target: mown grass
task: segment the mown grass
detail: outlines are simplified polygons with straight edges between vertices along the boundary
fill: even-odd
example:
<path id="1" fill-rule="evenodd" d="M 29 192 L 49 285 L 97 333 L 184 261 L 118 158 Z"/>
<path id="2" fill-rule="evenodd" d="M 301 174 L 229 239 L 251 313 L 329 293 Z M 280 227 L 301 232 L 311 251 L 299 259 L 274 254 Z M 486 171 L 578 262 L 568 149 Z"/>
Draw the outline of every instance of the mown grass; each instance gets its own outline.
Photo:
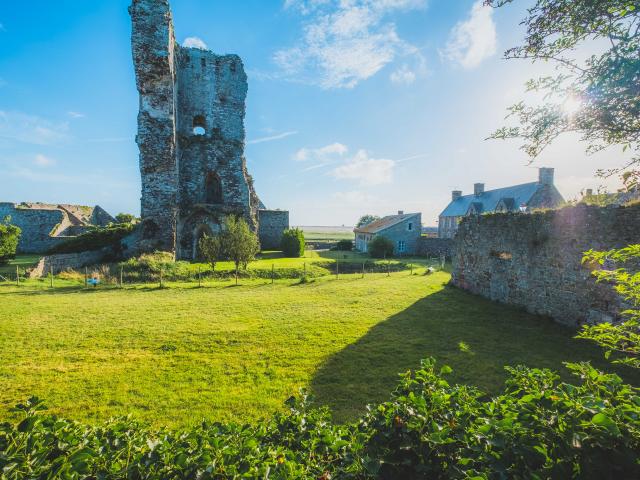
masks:
<path id="1" fill-rule="evenodd" d="M 0 419 L 10 418 L 10 407 L 33 394 L 45 399 L 52 411 L 73 419 L 95 422 L 116 415 L 130 414 L 156 425 L 185 426 L 207 419 L 249 421 L 282 409 L 283 401 L 301 388 L 308 388 L 320 404 L 329 406 L 338 420 L 353 419 L 368 403 L 384 400 L 397 382 L 397 374 L 418 366 L 421 358 L 431 356 L 454 367 L 453 380 L 477 385 L 489 392 L 497 392 L 505 377 L 503 365 L 523 364 L 560 370 L 566 376 L 562 361 L 593 360 L 597 366 L 611 370 L 597 347 L 572 338 L 574 333 L 549 321 L 468 294 L 448 286 L 449 274 L 442 272 L 427 276 L 401 272 L 388 275 L 325 277 L 303 285 L 294 280 L 279 280 L 273 285 L 263 280 L 244 280 L 238 288 L 230 281 L 206 282 L 204 289 L 188 283 L 170 283 L 163 289 L 148 286 L 84 289 L 71 281 L 57 280 L 58 288 L 48 289 L 46 281 L 29 281 L 23 286 L 0 285 Z M 627 380 L 638 383 L 632 373 L 618 367 Z"/>

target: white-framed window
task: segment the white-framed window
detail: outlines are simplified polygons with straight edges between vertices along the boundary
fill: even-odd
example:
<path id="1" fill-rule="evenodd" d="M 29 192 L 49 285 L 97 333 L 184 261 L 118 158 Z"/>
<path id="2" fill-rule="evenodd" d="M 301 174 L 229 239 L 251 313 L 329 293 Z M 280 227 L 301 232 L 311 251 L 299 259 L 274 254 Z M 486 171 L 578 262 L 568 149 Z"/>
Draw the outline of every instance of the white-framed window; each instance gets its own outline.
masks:
<path id="1" fill-rule="evenodd" d="M 407 225 L 407 229 L 408 231 L 412 231 L 413 229 L 413 223 L 411 222 L 410 221 Z"/>
<path id="2" fill-rule="evenodd" d="M 406 252 L 406 242 L 403 240 L 399 240 L 398 243 L 398 251 L 399 253 L 403 253 Z"/>

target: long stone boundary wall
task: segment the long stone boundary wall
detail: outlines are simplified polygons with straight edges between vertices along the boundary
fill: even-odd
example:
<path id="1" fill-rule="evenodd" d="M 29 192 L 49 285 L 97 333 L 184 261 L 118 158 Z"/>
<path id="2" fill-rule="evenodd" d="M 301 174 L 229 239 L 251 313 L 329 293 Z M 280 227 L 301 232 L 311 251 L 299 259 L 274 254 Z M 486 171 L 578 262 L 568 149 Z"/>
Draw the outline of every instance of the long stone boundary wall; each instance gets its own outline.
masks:
<path id="1" fill-rule="evenodd" d="M 421 256 L 432 257 L 439 257 L 444 255 L 445 257 L 450 258 L 452 253 L 453 244 L 453 240 L 448 238 L 440 238 L 426 237 L 422 236 L 418 241 L 416 254 Z"/>
<path id="2" fill-rule="evenodd" d="M 105 250 L 99 250 L 97 251 L 88 251 L 79 253 L 63 254 L 59 254 L 42 257 L 36 266 L 29 271 L 29 278 L 39 278 L 52 272 L 54 275 L 59 273 L 68 269 L 77 269 L 82 267 L 99 263 L 105 256 Z"/>
<path id="3" fill-rule="evenodd" d="M 464 218 L 454 239 L 452 281 L 454 285 L 492 300 L 523 307 L 529 312 L 549 316 L 564 324 L 578 326 L 586 322 L 594 323 L 619 320 L 621 311 L 627 307 L 607 283 L 596 283 L 591 273 L 596 266 L 582 263 L 583 252 L 590 250 L 606 250 L 640 242 L 640 205 L 624 207 L 578 206 L 531 214 L 498 214 Z"/>
<path id="4" fill-rule="evenodd" d="M 276 249 L 280 248 L 281 239 L 284 231 L 289 227 L 289 212 L 282 210 L 272 210 L 262 209 L 258 211 L 259 225 L 259 237 L 262 249 Z"/>

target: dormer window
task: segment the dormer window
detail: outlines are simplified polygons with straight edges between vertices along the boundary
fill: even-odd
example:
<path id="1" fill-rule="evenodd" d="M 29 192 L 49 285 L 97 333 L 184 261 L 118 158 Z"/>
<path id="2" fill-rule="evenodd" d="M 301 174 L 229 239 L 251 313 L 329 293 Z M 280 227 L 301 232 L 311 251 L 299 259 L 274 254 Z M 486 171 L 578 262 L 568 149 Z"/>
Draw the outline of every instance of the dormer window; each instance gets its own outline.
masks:
<path id="1" fill-rule="evenodd" d="M 413 223 L 411 222 L 409 222 L 407 226 L 407 230 L 410 231 L 414 230 L 413 229 Z"/>

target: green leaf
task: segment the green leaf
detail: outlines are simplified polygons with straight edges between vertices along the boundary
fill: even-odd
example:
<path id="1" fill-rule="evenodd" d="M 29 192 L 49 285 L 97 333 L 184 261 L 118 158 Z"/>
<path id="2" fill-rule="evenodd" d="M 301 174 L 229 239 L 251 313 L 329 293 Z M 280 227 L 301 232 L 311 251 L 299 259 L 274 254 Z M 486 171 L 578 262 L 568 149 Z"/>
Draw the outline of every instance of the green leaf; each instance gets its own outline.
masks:
<path id="1" fill-rule="evenodd" d="M 592 421 L 595 425 L 606 428 L 609 432 L 616 435 L 620 435 L 620 430 L 616 424 L 611 418 L 606 415 L 602 413 L 598 413 L 592 417 Z"/>

